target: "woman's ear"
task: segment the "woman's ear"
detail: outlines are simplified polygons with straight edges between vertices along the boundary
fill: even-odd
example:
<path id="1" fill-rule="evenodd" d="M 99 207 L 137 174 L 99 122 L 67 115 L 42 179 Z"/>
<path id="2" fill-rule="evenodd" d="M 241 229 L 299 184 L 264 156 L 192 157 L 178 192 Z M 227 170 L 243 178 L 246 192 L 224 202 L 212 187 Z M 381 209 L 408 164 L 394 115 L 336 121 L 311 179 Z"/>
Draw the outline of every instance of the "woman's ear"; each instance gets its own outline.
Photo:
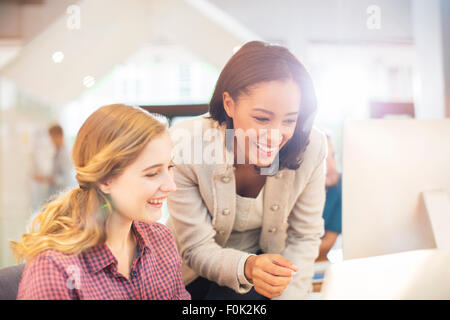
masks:
<path id="1" fill-rule="evenodd" d="M 235 104 L 233 99 L 228 92 L 224 92 L 223 95 L 223 104 L 226 114 L 227 112 L 228 117 L 233 118 L 234 114 Z"/>
<path id="2" fill-rule="evenodd" d="M 111 185 L 112 179 L 107 179 L 109 180 L 100 181 L 97 185 L 101 192 L 105 194 L 110 194 L 111 192 Z"/>

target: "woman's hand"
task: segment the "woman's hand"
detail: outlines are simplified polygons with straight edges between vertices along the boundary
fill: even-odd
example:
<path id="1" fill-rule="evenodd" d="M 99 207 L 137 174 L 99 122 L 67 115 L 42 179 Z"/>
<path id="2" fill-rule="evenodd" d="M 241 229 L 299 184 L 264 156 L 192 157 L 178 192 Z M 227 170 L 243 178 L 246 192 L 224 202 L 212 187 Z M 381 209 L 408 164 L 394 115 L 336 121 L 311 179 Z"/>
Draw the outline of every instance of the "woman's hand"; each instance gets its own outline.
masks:
<path id="1" fill-rule="evenodd" d="M 292 278 L 298 270 L 298 267 L 294 265 L 291 261 L 278 254 L 262 254 L 255 256 L 251 256 L 246 260 L 245 267 L 245 276 L 252 281 L 256 291 L 268 298 L 272 298 L 280 296 L 292 279 Z"/>

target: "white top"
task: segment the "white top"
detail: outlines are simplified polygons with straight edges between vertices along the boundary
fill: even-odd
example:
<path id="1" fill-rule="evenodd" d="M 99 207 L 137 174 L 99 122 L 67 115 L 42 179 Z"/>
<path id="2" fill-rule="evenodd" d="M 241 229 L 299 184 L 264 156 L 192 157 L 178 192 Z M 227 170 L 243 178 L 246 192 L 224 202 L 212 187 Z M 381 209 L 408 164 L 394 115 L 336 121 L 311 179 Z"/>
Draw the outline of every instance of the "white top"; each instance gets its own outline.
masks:
<path id="1" fill-rule="evenodd" d="M 226 247 L 232 248 L 251 253 L 255 253 L 260 250 L 259 243 L 263 218 L 263 202 L 264 186 L 256 198 L 250 198 L 237 195 L 236 202 L 236 216 L 231 234 L 227 242 Z"/>

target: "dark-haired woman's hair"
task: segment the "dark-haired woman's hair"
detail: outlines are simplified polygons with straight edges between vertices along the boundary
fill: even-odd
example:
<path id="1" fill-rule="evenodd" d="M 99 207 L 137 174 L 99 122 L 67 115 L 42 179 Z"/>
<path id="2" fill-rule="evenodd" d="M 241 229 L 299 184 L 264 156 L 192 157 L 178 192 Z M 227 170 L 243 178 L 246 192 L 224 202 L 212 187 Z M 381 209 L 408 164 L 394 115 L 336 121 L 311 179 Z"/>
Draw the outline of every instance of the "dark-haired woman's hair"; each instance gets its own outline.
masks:
<path id="1" fill-rule="evenodd" d="M 216 84 L 209 106 L 210 117 L 221 124 L 225 122 L 227 129 L 233 129 L 233 121 L 225 111 L 223 103 L 223 93 L 227 91 L 234 101 L 237 101 L 241 94 L 249 94 L 251 87 L 259 83 L 264 82 L 282 80 L 280 81 L 292 80 L 300 87 L 301 99 L 296 127 L 293 136 L 281 150 L 279 154 L 280 168 L 298 169 L 301 163 L 303 154 L 309 142 L 309 138 L 317 108 L 316 98 L 311 77 L 303 65 L 287 48 L 259 41 L 253 41 L 245 44 L 232 56 L 223 69 Z"/>

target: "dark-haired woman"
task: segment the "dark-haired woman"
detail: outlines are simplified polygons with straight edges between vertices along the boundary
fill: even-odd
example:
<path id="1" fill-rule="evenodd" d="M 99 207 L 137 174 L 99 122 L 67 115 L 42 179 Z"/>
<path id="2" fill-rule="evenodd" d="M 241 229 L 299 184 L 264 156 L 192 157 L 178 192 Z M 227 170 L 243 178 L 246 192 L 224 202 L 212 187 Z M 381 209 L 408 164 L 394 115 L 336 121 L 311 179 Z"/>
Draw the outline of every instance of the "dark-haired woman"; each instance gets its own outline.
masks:
<path id="1" fill-rule="evenodd" d="M 326 136 L 312 127 L 317 105 L 311 79 L 304 67 L 286 48 L 254 40 L 244 45 L 230 59 L 219 76 L 210 104 L 209 115 L 182 122 L 172 128 L 171 133 L 177 151 L 183 150 L 183 158 L 175 158 L 178 164 L 174 172 L 177 189 L 168 199 L 170 216 L 168 224 L 175 234 L 184 263 L 183 278 L 193 299 L 263 299 L 267 298 L 302 299 L 310 292 L 314 261 L 317 256 L 323 229 L 322 213 L 325 197 Z"/>

